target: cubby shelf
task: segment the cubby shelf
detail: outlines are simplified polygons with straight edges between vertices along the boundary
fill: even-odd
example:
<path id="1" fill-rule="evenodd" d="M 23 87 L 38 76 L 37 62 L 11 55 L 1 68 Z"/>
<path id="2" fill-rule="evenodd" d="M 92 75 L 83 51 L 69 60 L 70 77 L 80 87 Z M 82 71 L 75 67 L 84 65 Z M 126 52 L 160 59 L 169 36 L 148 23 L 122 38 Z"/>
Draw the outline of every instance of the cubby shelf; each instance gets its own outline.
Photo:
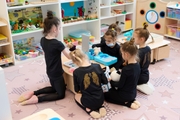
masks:
<path id="1" fill-rule="evenodd" d="M 40 38 L 44 35 L 42 33 L 43 29 L 39 29 L 25 32 L 15 33 L 11 33 L 11 28 L 9 25 L 10 23 L 10 17 L 8 13 L 8 12 L 12 12 L 16 10 L 22 10 L 27 8 L 40 7 L 42 11 L 42 19 L 46 18 L 47 14 L 47 11 L 50 10 L 59 18 L 60 18 L 60 26 L 61 26 L 59 35 L 57 39 L 63 41 L 61 42 L 65 42 L 63 40 L 64 37 L 68 37 L 70 32 L 73 32 L 79 30 L 87 30 L 91 32 L 92 36 L 94 36 L 96 41 L 99 41 L 101 36 L 101 24 L 109 24 L 109 25 L 118 21 L 121 23 L 125 23 L 126 18 L 130 19 L 132 22 L 132 27 L 128 29 L 128 30 L 133 29 L 133 25 L 134 23 L 133 19 L 134 13 L 134 7 L 136 0 L 134 2 L 130 3 L 126 3 L 114 5 L 110 4 L 115 0 L 92 0 L 93 2 L 93 6 L 95 6 L 96 10 L 95 10 L 97 14 L 98 18 L 96 19 L 90 18 L 94 20 L 86 20 L 68 23 L 63 24 L 62 19 L 62 9 L 65 9 L 64 13 L 69 12 L 62 6 L 68 4 L 72 6 L 73 5 L 77 5 L 72 2 L 77 2 L 78 5 L 81 1 L 85 10 L 85 11 L 84 15 L 88 15 L 90 7 L 89 4 L 90 0 L 48 0 L 52 2 L 41 2 L 41 0 L 29 0 L 27 1 L 31 4 L 20 6 L 8 7 L 6 2 L 7 1 L 3 0 L 2 5 L 0 16 L 1 17 L 5 18 L 5 20 L 9 22 L 5 24 L 5 23 L 0 21 L 0 27 L 8 26 L 10 27 L 6 27 L 9 29 L 10 33 L 9 39 L 8 43 L 1 44 L 0 47 L 9 47 L 11 55 L 15 58 L 13 42 L 17 40 L 27 38 L 34 37 L 34 38 L 36 42 L 40 42 Z M 115 14 L 117 15 L 112 16 L 111 11 L 114 9 L 120 9 L 127 12 L 126 14 Z M 125 25 L 124 24 L 119 26 L 123 28 L 122 31 L 126 31 L 127 29 L 125 29 Z M 20 63 L 23 61 L 18 61 L 14 59 L 13 58 L 15 65 L 16 63 Z M 78 11 L 77 9 L 77 14 L 74 16 L 79 16 Z M 72 7 L 72 12 L 74 12 L 73 10 L 74 8 Z M 19 0 L 15 0 L 16 3 Z M 30 59 L 28 60 L 32 60 L 34 59 Z M 36 3 L 38 4 L 33 4 Z"/>
<path id="2" fill-rule="evenodd" d="M 0 44 L 0 48 L 2 46 L 10 45 L 10 42 L 5 42 L 7 43 Z"/>
<path id="3" fill-rule="evenodd" d="M 5 26 L 7 26 L 7 24 L 1 21 L 0 22 L 0 27 Z"/>
<path id="4" fill-rule="evenodd" d="M 33 30 L 24 32 L 16 33 L 12 33 L 12 37 L 24 35 L 30 34 L 38 32 L 42 32 L 44 30 L 42 29 L 36 29 L 38 30 Z"/>
<path id="5" fill-rule="evenodd" d="M 163 35 L 170 38 L 173 38 L 179 40 L 180 40 L 180 38 L 173 36 L 171 36 L 167 34 Z"/>
<path id="6" fill-rule="evenodd" d="M 76 22 L 68 23 L 61 25 L 64 27 L 76 25 L 80 24 L 84 24 L 97 21 L 99 20 L 97 19 L 93 20 L 85 20 Z"/>
<path id="7" fill-rule="evenodd" d="M 41 3 L 39 4 L 31 4 L 19 6 L 9 7 L 7 7 L 8 10 L 12 10 L 26 8 L 36 7 L 45 6 L 52 5 L 59 4 L 59 2 L 55 2 L 43 3 L 43 1 L 41 5 Z"/>
<path id="8" fill-rule="evenodd" d="M 115 7 L 128 5 L 133 5 L 133 1 L 132 3 L 128 3 L 118 4 L 111 5 L 111 7 Z"/>

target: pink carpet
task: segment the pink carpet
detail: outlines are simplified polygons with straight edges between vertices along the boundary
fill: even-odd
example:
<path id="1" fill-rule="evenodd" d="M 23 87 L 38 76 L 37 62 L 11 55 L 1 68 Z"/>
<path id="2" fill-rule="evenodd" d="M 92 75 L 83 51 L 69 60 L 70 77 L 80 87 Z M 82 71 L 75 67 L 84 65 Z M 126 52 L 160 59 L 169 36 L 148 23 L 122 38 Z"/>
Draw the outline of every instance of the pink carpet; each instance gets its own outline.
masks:
<path id="1" fill-rule="evenodd" d="M 106 116 L 100 120 L 180 120 L 180 62 L 179 64 L 180 58 L 180 41 L 171 40 L 170 49 L 171 47 L 170 54 L 170 58 L 160 61 L 153 65 L 150 65 L 150 71 L 151 73 L 150 78 L 150 82 L 154 85 L 156 90 L 153 94 L 148 96 L 143 94 L 139 92 L 137 94 L 137 100 L 141 102 L 141 107 L 137 110 L 133 110 L 123 106 L 107 103 L 104 104 L 108 112 Z M 20 94 L 28 90 L 35 90 L 45 86 L 49 85 L 47 76 L 45 70 L 45 64 L 44 59 L 38 59 L 34 60 L 14 66 L 5 68 L 5 74 L 10 101 L 13 120 L 18 120 L 39 111 L 47 108 L 51 108 L 58 113 L 67 120 L 91 120 L 92 118 L 88 115 L 80 108 L 76 104 L 73 98 L 73 94 L 67 90 L 65 99 L 52 102 L 41 103 L 33 105 L 23 106 L 18 105 L 16 101 Z"/>

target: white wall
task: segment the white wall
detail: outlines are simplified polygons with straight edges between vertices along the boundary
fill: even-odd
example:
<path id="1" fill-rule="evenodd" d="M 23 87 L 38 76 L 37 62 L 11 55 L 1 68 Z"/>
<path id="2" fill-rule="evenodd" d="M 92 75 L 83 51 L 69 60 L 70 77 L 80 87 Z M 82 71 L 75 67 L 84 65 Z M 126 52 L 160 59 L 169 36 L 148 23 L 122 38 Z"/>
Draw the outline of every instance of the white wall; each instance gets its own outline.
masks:
<path id="1" fill-rule="evenodd" d="M 10 102 L 8 96 L 8 94 L 6 86 L 5 78 L 3 69 L 0 67 L 0 89 L 1 87 L 0 94 L 1 98 L 0 101 L 0 107 L 1 105 L 0 114 L 0 120 L 12 120 L 12 118 L 10 106 Z"/>

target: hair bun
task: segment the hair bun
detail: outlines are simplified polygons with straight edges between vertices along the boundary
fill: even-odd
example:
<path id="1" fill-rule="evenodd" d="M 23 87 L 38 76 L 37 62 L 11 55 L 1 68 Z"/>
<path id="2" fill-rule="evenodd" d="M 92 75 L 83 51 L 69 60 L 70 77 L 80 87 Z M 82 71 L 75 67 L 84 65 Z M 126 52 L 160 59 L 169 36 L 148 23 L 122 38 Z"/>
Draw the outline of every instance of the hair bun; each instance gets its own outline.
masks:
<path id="1" fill-rule="evenodd" d="M 146 22 L 143 23 L 143 28 L 146 29 L 147 29 L 148 25 L 148 23 Z"/>
<path id="2" fill-rule="evenodd" d="M 73 51 L 76 50 L 76 46 L 71 43 L 69 43 L 70 44 L 67 44 L 68 49 L 69 47 L 69 51 Z"/>
<path id="3" fill-rule="evenodd" d="M 52 11 L 48 11 L 47 13 L 47 17 L 48 19 L 52 19 L 53 17 L 53 12 Z"/>
<path id="4" fill-rule="evenodd" d="M 135 40 L 133 39 L 135 38 L 131 38 L 131 40 L 129 42 L 130 45 L 134 45 Z"/>

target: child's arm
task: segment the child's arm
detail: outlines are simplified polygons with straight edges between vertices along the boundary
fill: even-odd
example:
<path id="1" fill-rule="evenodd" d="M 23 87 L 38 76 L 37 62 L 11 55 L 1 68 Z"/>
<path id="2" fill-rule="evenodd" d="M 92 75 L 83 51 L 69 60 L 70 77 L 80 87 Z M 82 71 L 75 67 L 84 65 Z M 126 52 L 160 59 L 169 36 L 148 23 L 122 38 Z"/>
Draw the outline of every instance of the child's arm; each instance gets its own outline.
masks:
<path id="1" fill-rule="evenodd" d="M 110 82 L 113 87 L 115 87 L 122 88 L 124 85 L 126 80 L 126 76 L 127 77 L 125 72 L 122 70 L 120 80 L 117 82 L 115 82 L 111 80 Z"/>
<path id="2" fill-rule="evenodd" d="M 108 83 L 107 77 L 105 75 L 103 71 L 100 66 L 99 64 L 99 70 L 102 71 L 101 74 L 102 79 L 101 77 L 101 83 L 106 84 Z"/>
<path id="3" fill-rule="evenodd" d="M 92 48 L 98 47 L 100 47 L 104 46 L 104 43 L 100 43 L 96 44 L 94 44 L 93 43 Z"/>
<path id="4" fill-rule="evenodd" d="M 66 51 L 66 47 L 62 52 L 68 59 L 71 59 L 67 50 Z"/>

